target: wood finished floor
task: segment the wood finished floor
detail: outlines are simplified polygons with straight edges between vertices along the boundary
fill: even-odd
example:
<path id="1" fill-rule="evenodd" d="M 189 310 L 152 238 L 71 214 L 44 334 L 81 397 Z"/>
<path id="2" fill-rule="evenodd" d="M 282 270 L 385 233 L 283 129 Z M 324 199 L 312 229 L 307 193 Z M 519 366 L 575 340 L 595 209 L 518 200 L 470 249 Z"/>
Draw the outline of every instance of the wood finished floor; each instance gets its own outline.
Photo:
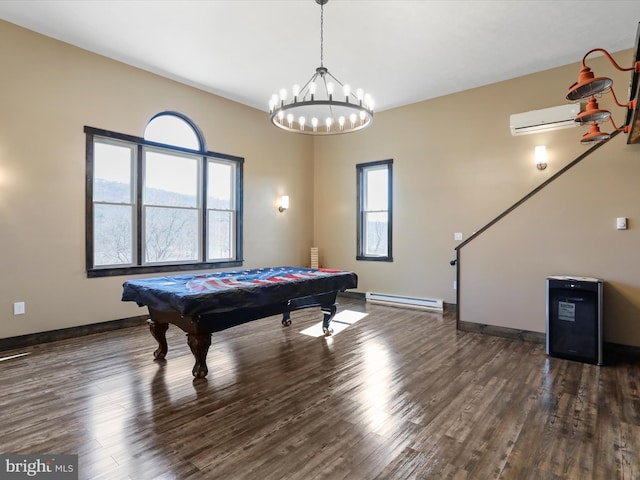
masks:
<path id="1" fill-rule="evenodd" d="M 208 358 L 210 372 L 207 380 L 191 380 L 192 357 L 183 332 L 172 326 L 168 331 L 169 351 L 166 362 L 155 362 L 151 356 L 156 344 L 146 327 L 131 328 L 0 353 L 0 358 L 25 352 L 29 355 L 0 362 L 0 453 L 31 454 L 79 454 L 79 478 L 112 480 L 221 479 L 537 479 L 640 479 L 640 366 L 635 359 L 609 358 L 611 365 L 600 367 L 546 357 L 543 345 L 456 331 L 453 316 L 387 307 L 341 298 L 339 310 L 365 312 L 369 315 L 332 338 L 305 336 L 300 331 L 322 320 L 316 309 L 293 313 L 294 326 L 282 329 L 279 317 L 272 317 L 214 334 Z"/>

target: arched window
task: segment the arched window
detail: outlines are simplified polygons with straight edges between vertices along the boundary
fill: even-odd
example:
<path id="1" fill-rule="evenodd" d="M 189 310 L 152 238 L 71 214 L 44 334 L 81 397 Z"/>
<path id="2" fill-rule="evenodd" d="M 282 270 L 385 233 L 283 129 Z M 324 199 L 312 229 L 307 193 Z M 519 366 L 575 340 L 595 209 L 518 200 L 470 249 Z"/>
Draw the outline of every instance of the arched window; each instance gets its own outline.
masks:
<path id="1" fill-rule="evenodd" d="M 162 271 L 235 266 L 242 265 L 242 158 L 207 151 L 203 135 L 192 121 L 182 114 L 162 111 L 148 122 L 142 138 L 85 127 L 87 138 L 87 171 L 92 181 L 87 184 L 87 268 L 88 276 L 103 276 L 117 273 Z"/>
<path id="2" fill-rule="evenodd" d="M 205 150 L 204 142 L 202 136 L 195 125 L 186 117 L 180 114 L 173 112 L 163 112 L 154 116 L 148 123 L 144 132 L 144 138 L 146 141 L 166 144 L 187 149 L 201 151 Z"/>

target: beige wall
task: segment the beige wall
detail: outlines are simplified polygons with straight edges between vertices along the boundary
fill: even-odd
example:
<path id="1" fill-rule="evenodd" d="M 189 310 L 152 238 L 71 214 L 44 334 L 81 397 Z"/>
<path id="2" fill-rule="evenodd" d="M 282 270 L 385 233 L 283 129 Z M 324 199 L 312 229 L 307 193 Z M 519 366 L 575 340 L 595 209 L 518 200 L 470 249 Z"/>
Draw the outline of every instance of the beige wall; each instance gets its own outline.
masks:
<path id="1" fill-rule="evenodd" d="M 640 347 L 640 258 L 640 190 L 637 183 L 640 178 L 640 145 L 628 145 L 623 133 L 601 147 L 510 214 L 461 249 L 460 320 L 537 332 L 545 332 L 545 278 L 550 275 L 568 275 L 597 277 L 604 279 L 604 340 L 609 342 Z M 573 149 L 580 136 L 587 131 L 586 127 L 576 132 L 569 130 L 555 133 L 545 142 L 554 162 L 560 154 L 564 158 Z M 627 98 L 630 74 L 616 72 L 602 57 L 588 62 L 597 75 L 612 76 L 619 98 Z M 567 78 L 560 91 L 564 93 L 577 75 L 578 65 L 569 67 L 568 75 L 564 75 L 566 67 L 512 82 L 517 89 L 527 90 L 526 82 L 540 78 L 555 84 L 557 74 Z M 623 123 L 627 110 L 615 106 L 609 94 L 599 99 L 600 106 L 611 110 L 617 124 Z M 624 51 L 615 56 L 620 65 L 631 64 L 633 51 Z M 616 229 L 616 217 L 629 217 L 629 230 L 621 231 Z M 579 146 L 574 158 L 588 149 Z M 611 125 L 606 123 L 602 130 L 611 131 Z"/>
<path id="2" fill-rule="evenodd" d="M 455 304 L 455 268 L 448 264 L 455 254 L 454 232 L 462 232 L 465 239 L 588 149 L 578 143 L 586 128 L 512 137 L 509 131 L 509 114 L 565 104 L 564 93 L 577 77 L 579 64 L 575 64 L 377 114 L 374 126 L 360 135 L 317 139 L 315 151 L 315 241 L 326 265 L 355 270 L 360 276 L 359 290 L 439 298 Z M 563 274 L 599 276 L 606 280 L 606 341 L 640 346 L 640 279 L 639 275 L 640 209 L 640 145 L 630 146 L 621 134 L 541 194 L 461 249 L 461 320 L 540 332 L 545 330 L 545 276 Z M 394 207 L 393 263 L 356 261 L 356 163 L 394 158 Z M 600 58 L 590 62 L 596 72 L 607 72 L 616 82 L 621 97 L 625 96 L 630 75 L 617 73 Z M 535 169 L 533 155 L 535 145 L 547 145 L 549 165 L 545 171 Z M 606 96 L 600 106 L 612 110 L 619 124 L 627 110 L 612 106 Z M 615 217 L 630 217 L 630 229 L 621 233 L 615 229 Z M 615 55 L 621 64 L 631 63 L 632 50 Z"/>
<path id="3" fill-rule="evenodd" d="M 246 267 L 306 264 L 312 241 L 313 166 L 312 161 L 313 142 L 309 137 L 285 134 L 269 124 L 267 114 L 44 37 L 0 21 L 0 57 L 2 65 L 0 86 L 0 338 L 124 318 L 146 313 L 134 304 L 119 302 L 125 277 L 87 279 L 85 269 L 85 137 L 82 129 L 86 125 L 141 137 L 147 121 L 159 111 L 172 110 L 184 113 L 201 128 L 210 150 L 244 157 L 244 254 Z M 291 208 L 283 215 L 276 210 L 276 199 L 283 193 L 291 197 Z M 13 302 L 26 302 L 26 315 L 13 316 Z"/>
<path id="4" fill-rule="evenodd" d="M 461 285 L 460 320 L 539 332 L 545 332 L 545 278 L 550 275 L 571 275 L 604 278 L 604 335 L 606 341 L 640 347 L 640 254 L 638 250 L 640 243 L 640 193 L 638 187 L 640 176 L 640 146 L 627 146 L 621 134 L 608 145 L 603 146 L 508 216 L 461 249 Z M 621 231 L 616 229 L 616 217 L 629 217 L 629 230 Z"/>
<path id="5" fill-rule="evenodd" d="M 123 277 L 87 279 L 84 262 L 84 125 L 140 136 L 148 120 L 161 110 L 178 110 L 193 119 L 203 131 L 210 150 L 245 157 L 244 266 L 307 264 L 309 246 L 319 246 L 322 265 L 356 271 L 361 281 L 358 290 L 432 297 L 455 303 L 455 268 L 448 264 L 455 255 L 454 231 L 470 235 L 586 150 L 578 141 L 583 130 L 575 129 L 511 138 L 508 127 L 510 114 L 563 104 L 565 90 L 577 77 L 578 65 L 572 65 L 376 114 L 374 126 L 359 134 L 317 139 L 283 133 L 272 127 L 261 112 L 0 22 L 0 56 L 3 66 L 0 91 L 0 338 L 128 317 L 145 311 L 119 301 Z M 535 331 L 544 331 L 544 278 L 551 273 L 599 276 L 606 280 L 607 340 L 640 346 L 640 329 L 635 328 L 640 302 L 638 207 L 639 146 L 627 146 L 621 135 L 529 202 L 461 250 L 461 320 Z M 356 163 L 394 159 L 394 262 L 388 263 L 356 261 Z M 550 166 L 543 172 L 534 168 L 533 149 L 537 144 L 547 144 Z M 291 196 L 291 207 L 284 215 L 277 212 L 275 200 L 283 192 Z M 615 216 L 629 216 L 631 228 L 623 233 L 614 230 Z M 15 301 L 26 301 L 26 316 L 12 316 Z M 629 76 L 611 73 L 623 93 Z M 615 55 L 622 64 L 631 59 L 631 51 Z M 611 72 L 607 65 L 595 59 L 593 68 Z"/>

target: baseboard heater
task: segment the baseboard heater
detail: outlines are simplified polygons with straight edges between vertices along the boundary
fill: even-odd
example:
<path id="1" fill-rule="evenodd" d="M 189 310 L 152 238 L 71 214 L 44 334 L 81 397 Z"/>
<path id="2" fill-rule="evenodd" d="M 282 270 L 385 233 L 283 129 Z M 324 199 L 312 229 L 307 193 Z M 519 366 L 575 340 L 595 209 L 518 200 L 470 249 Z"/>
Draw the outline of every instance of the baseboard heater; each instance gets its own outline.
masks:
<path id="1" fill-rule="evenodd" d="M 370 292 L 366 292 L 366 301 L 370 302 L 392 306 L 430 310 L 443 311 L 443 300 L 439 299 L 434 299 L 420 298 L 396 295 Z"/>

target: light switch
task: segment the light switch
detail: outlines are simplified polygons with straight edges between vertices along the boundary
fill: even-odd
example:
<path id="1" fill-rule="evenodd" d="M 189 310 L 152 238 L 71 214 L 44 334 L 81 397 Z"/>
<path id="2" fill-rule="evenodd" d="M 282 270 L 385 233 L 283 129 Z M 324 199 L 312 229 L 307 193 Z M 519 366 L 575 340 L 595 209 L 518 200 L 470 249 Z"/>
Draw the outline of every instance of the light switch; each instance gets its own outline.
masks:
<path id="1" fill-rule="evenodd" d="M 618 217 L 616 222 L 618 231 L 619 230 L 626 230 L 627 228 L 627 218 L 625 217 Z"/>
<path id="2" fill-rule="evenodd" d="M 454 235 L 454 240 L 458 241 L 463 239 L 463 236 L 462 232 L 455 232 Z"/>
<path id="3" fill-rule="evenodd" d="M 25 314 L 25 302 L 15 302 L 14 305 L 14 315 L 21 315 Z"/>

